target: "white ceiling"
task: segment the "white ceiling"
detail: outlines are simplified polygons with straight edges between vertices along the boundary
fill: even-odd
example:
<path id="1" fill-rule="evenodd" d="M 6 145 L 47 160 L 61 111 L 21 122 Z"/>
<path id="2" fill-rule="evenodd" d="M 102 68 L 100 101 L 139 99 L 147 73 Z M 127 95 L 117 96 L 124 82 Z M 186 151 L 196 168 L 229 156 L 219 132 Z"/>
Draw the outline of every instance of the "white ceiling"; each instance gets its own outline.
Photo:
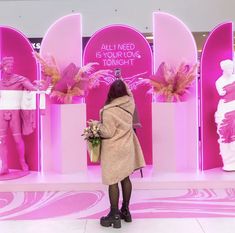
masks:
<path id="1" fill-rule="evenodd" d="M 22 1 L 18 0 L 10 0 L 6 1 L 0 0 L 0 24 L 14 27 L 24 32 L 29 37 L 39 37 L 43 36 L 52 23 L 57 19 L 67 14 L 78 12 L 82 14 L 83 18 L 83 32 L 84 36 L 89 36 L 102 27 L 114 23 L 118 23 L 127 24 L 136 28 L 140 31 L 144 33 L 152 32 L 152 12 L 161 10 L 174 15 L 187 24 L 191 31 L 197 32 L 204 31 L 211 31 L 217 25 L 222 22 L 229 20 L 235 22 L 235 0 L 143 0 L 69 0 L 26 0 Z"/>

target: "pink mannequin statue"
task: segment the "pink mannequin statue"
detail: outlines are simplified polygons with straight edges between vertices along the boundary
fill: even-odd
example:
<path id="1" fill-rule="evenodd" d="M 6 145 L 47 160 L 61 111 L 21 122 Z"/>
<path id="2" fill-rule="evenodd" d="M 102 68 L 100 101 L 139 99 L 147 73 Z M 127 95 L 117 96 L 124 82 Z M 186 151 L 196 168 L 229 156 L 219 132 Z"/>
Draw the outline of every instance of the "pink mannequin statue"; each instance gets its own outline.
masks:
<path id="1" fill-rule="evenodd" d="M 8 129 L 10 129 L 14 139 L 19 157 L 20 164 L 23 171 L 28 171 L 29 168 L 25 160 L 25 148 L 23 139 L 21 134 L 28 134 L 32 133 L 35 125 L 35 119 L 33 119 L 31 114 L 33 111 L 20 109 L 23 90 L 36 91 L 40 89 L 38 85 L 34 85 L 25 77 L 13 73 L 14 57 L 4 57 L 0 64 L 1 75 L 0 84 L 0 175 L 9 173 L 7 157 L 7 151 L 6 138 Z"/>

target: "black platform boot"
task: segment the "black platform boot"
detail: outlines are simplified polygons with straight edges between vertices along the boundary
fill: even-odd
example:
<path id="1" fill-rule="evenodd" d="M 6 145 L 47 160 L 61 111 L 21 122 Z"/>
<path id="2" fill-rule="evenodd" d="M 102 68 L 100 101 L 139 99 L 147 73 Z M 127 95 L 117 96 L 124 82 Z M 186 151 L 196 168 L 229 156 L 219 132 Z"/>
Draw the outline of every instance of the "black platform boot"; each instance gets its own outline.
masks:
<path id="1" fill-rule="evenodd" d="M 126 222 L 132 222 L 132 219 L 131 214 L 129 210 L 129 204 L 124 202 L 123 203 L 120 211 L 120 215 L 121 219 L 122 219 Z"/>
<path id="2" fill-rule="evenodd" d="M 101 218 L 100 221 L 101 226 L 108 227 L 113 226 L 113 228 L 121 228 L 121 220 L 120 216 L 119 211 L 118 209 L 111 208 L 111 209 L 108 215 L 104 217 Z"/>

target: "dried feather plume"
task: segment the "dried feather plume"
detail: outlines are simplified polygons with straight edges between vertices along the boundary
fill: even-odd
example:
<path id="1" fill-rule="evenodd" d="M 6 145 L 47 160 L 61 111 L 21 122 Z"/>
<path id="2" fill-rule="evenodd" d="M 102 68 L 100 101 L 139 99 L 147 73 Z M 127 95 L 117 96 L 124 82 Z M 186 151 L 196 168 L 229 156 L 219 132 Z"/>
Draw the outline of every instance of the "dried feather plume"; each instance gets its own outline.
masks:
<path id="1" fill-rule="evenodd" d="M 193 65 L 190 65 L 185 63 L 181 63 L 178 68 L 175 68 L 170 66 L 163 62 L 159 67 L 157 72 L 153 75 L 149 81 L 152 87 L 152 93 L 155 94 L 160 97 L 163 97 L 164 101 L 169 102 L 178 101 L 176 102 L 182 101 L 182 97 L 187 93 L 189 92 L 189 88 L 191 87 L 196 78 L 197 74 L 197 64 Z"/>
<path id="2" fill-rule="evenodd" d="M 112 71 L 110 70 L 101 70 L 95 71 L 95 66 L 100 64 L 95 62 L 93 63 L 89 63 L 81 67 L 77 67 L 74 63 L 70 63 L 61 73 L 58 67 L 54 58 L 48 55 L 46 58 L 42 58 L 39 53 L 35 53 L 35 56 L 41 65 L 41 70 L 43 75 L 47 80 L 49 79 L 50 84 L 51 88 L 51 92 L 50 96 L 57 99 L 61 103 L 69 104 L 73 102 L 73 97 L 81 96 L 85 96 L 89 90 L 98 86 L 100 82 L 98 81 L 105 77 L 109 76 Z"/>

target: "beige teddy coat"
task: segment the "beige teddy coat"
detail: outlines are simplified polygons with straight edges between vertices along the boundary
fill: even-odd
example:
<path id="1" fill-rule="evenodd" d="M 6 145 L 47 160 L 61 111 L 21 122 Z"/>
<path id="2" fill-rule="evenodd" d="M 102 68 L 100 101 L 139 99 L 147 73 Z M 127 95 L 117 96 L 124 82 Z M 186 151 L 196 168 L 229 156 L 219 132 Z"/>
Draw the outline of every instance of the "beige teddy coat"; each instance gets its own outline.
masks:
<path id="1" fill-rule="evenodd" d="M 110 104 L 104 106 L 104 107 L 101 111 L 101 122 L 100 129 L 102 138 L 101 155 L 102 180 L 103 184 L 111 185 L 121 181 L 128 176 L 135 170 L 145 166 L 145 163 L 143 153 L 137 137 L 133 129 L 133 118 L 132 116 L 134 112 L 135 106 L 134 100 L 132 96 L 127 96 L 127 95 L 113 100 Z M 128 112 L 124 111 L 127 110 Z"/>

